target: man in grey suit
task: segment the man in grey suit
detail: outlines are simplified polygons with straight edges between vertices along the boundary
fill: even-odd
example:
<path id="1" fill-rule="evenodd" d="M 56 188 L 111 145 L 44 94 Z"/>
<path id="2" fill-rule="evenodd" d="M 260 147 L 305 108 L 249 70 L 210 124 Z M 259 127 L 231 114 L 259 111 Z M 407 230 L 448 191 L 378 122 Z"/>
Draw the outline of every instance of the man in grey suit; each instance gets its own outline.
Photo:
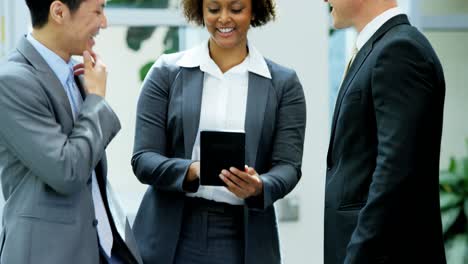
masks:
<path id="1" fill-rule="evenodd" d="M 93 51 L 94 39 L 100 28 L 105 28 L 107 23 L 104 13 L 105 0 L 26 0 L 33 21 L 33 31 L 21 40 L 17 48 L 0 67 L 0 174 L 3 191 L 6 201 L 2 223 L 3 227 L 0 243 L 0 262 L 4 264 L 53 264 L 142 263 L 130 228 L 123 214 L 115 209 L 115 200 L 111 191 L 107 190 L 105 148 L 120 129 L 119 120 L 105 100 L 107 74 L 105 65 Z M 84 55 L 84 64 L 76 66 L 71 59 L 71 55 Z M 82 82 L 76 78 L 76 74 L 83 74 Z"/>

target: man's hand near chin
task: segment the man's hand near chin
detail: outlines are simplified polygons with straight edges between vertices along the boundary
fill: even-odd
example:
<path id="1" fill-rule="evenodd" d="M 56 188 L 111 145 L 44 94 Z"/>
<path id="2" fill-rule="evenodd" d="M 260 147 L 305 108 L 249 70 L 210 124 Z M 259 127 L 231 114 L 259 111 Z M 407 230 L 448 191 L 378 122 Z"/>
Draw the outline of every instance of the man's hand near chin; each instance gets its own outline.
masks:
<path id="1" fill-rule="evenodd" d="M 102 61 L 98 55 L 92 51 L 83 51 L 83 63 L 78 64 L 74 66 L 74 75 L 83 75 L 85 91 L 89 94 L 95 94 L 105 98 L 106 90 L 107 74 L 107 70 L 106 66 Z"/>

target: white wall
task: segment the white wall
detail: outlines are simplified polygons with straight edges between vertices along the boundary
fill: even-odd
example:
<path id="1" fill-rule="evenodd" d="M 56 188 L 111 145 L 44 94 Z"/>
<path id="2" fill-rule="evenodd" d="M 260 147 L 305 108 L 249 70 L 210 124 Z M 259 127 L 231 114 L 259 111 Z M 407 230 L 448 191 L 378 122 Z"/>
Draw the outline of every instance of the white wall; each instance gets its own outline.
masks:
<path id="1" fill-rule="evenodd" d="M 108 178 L 121 201 L 124 208 L 130 217 L 134 217 L 142 197 L 147 186 L 139 183 L 132 171 L 130 163 L 133 148 L 137 100 L 140 92 L 140 88 L 141 84 L 138 72 L 141 66 L 152 60 L 155 60 L 163 50 L 161 43 L 166 29 L 162 28 L 156 31 L 150 39 L 143 43 L 141 49 L 137 52 L 130 50 L 127 46 L 125 38 L 127 27 L 117 26 L 102 31 L 98 37 L 95 50 L 102 58 L 108 67 L 108 72 L 107 93 L 106 98 L 118 116 L 122 125 L 122 129 L 116 137 L 112 140 L 107 149 L 108 167 L 109 167 Z"/>
<path id="2" fill-rule="evenodd" d="M 421 3 L 421 12 L 425 15 L 440 15 L 459 14 L 461 13 L 468 14 L 468 1 L 464 0 L 443 0 L 445 1 L 437 0 L 419 0 Z M 412 0 L 405 0 L 410 1 Z"/>
<path id="3" fill-rule="evenodd" d="M 465 144 L 465 139 L 468 139 L 468 121 L 467 117 L 468 109 L 468 71 L 467 69 L 468 55 L 467 49 L 468 45 L 468 31 L 450 32 L 424 32 L 436 51 L 442 64 L 446 81 L 446 93 L 443 130 L 441 156 L 441 168 L 447 168 L 450 155 L 459 157 L 468 155 L 468 149 Z"/>
<path id="4" fill-rule="evenodd" d="M 0 60 L 5 54 L 5 44 L 6 40 L 5 36 L 6 34 L 5 29 L 6 31 L 5 22 L 5 18 L 6 14 L 4 6 L 4 0 L 0 0 Z"/>
<path id="5" fill-rule="evenodd" d="M 29 12 L 26 5 L 24 0 L 2 0 L 0 3 L 0 15 L 5 15 L 3 22 L 4 24 L 4 40 L 3 45 L 0 44 L 3 48 L 3 53 L 7 54 L 13 49 L 14 49 L 21 36 L 22 36 L 28 32 L 30 27 L 30 19 Z M 1 56 L 1 50 L 0 53 Z"/>
<path id="6" fill-rule="evenodd" d="M 304 88 L 307 102 L 307 123 L 305 147 L 303 162 L 303 176 L 299 184 L 289 196 L 296 197 L 299 201 L 299 221 L 290 223 L 280 222 L 280 232 L 284 263 L 289 264 L 300 264 L 323 263 L 323 208 L 326 156 L 328 145 L 328 92 L 329 88 L 328 79 L 328 27 L 329 23 L 327 7 L 322 1 L 298 0 L 294 1 L 278 0 L 279 16 L 276 22 L 270 24 L 263 28 L 255 29 L 249 38 L 259 50 L 267 57 L 281 64 L 294 68 L 298 75 Z"/>
<path id="7" fill-rule="evenodd" d="M 468 46 L 468 27 L 467 29 L 456 31 L 425 31 L 423 32 L 432 44 L 438 55 L 444 70 L 446 85 L 446 95 L 444 113 L 444 120 L 441 153 L 441 168 L 447 168 L 449 159 L 452 156 L 459 157 L 468 155 L 468 149 L 465 143 L 465 139 L 468 139 L 468 124 L 467 120 L 468 106 L 468 72 L 467 68 L 468 56 L 467 48 Z M 462 15 L 468 15 L 468 1 L 464 0 L 451 0 L 447 1 L 431 0 L 423 0 L 421 4 L 422 13 L 428 15 L 449 15 L 453 14 Z"/>

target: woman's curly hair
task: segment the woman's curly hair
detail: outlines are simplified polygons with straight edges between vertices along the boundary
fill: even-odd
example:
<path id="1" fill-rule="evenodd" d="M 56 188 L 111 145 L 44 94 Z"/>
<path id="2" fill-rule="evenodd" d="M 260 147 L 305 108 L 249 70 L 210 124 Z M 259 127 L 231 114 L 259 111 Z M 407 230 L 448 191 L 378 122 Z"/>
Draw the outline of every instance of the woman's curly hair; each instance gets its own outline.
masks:
<path id="1" fill-rule="evenodd" d="M 253 18 L 251 22 L 251 26 L 255 27 L 264 25 L 268 22 L 275 19 L 276 15 L 276 5 L 274 0 L 252 0 L 252 12 Z M 193 22 L 198 25 L 204 25 L 203 14 L 203 0 L 182 0 L 182 6 L 184 14 L 186 18 L 189 22 Z"/>

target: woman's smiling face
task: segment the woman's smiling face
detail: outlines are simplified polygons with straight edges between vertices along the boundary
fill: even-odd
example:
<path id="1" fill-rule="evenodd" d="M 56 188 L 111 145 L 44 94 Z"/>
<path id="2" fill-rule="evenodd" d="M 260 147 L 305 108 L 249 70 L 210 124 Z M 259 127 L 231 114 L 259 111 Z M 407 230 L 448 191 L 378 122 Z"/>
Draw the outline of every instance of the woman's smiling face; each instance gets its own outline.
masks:
<path id="1" fill-rule="evenodd" d="M 253 16 L 252 11 L 252 0 L 203 0 L 203 15 L 204 23 L 211 36 L 212 42 L 221 48 L 225 49 L 229 49 L 247 45 L 247 35 L 251 22 Z"/>

